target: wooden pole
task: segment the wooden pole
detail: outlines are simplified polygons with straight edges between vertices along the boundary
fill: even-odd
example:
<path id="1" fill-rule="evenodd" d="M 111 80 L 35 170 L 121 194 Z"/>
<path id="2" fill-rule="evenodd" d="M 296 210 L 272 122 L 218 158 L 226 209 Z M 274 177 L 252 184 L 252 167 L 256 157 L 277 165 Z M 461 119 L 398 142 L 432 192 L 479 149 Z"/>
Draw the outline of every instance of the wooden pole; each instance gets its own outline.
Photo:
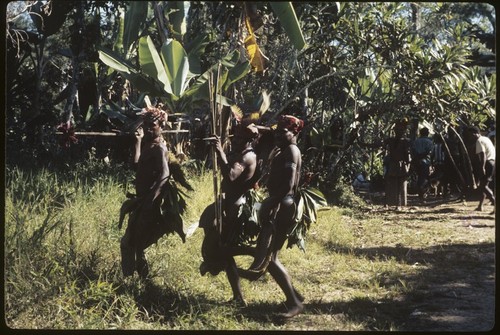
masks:
<path id="1" fill-rule="evenodd" d="M 217 156 L 216 151 L 214 147 L 211 148 L 212 160 L 213 183 L 214 193 L 215 217 L 217 230 L 219 233 L 219 238 L 221 235 L 221 228 L 222 226 L 220 213 L 219 209 L 220 205 L 219 190 L 218 169 L 217 162 Z M 209 100 L 211 116 L 211 129 L 213 135 L 217 136 L 216 117 L 216 113 L 214 101 L 213 96 L 213 74 L 214 73 L 210 72 L 209 83 Z"/>
<path id="2" fill-rule="evenodd" d="M 88 132 L 74 132 L 75 137 L 76 136 L 125 136 L 129 136 L 134 135 L 133 133 L 123 132 L 94 132 L 90 131 Z M 186 129 L 181 129 L 179 130 L 163 130 L 162 133 L 186 133 L 190 131 Z M 58 135 L 62 135 L 66 133 L 64 133 L 60 131 L 56 131 L 55 134 Z"/>
<path id="3" fill-rule="evenodd" d="M 221 64 L 219 61 L 217 72 L 217 80 L 215 92 L 215 104 L 214 109 L 216 112 L 216 116 L 215 118 L 219 127 L 219 131 L 216 135 L 222 140 L 222 110 L 221 112 L 222 107 L 221 96 L 222 92 L 221 91 L 222 89 L 220 84 L 221 68 Z M 222 192 L 218 193 L 217 209 L 218 213 L 217 215 L 219 219 L 218 226 L 219 234 L 222 235 Z"/>

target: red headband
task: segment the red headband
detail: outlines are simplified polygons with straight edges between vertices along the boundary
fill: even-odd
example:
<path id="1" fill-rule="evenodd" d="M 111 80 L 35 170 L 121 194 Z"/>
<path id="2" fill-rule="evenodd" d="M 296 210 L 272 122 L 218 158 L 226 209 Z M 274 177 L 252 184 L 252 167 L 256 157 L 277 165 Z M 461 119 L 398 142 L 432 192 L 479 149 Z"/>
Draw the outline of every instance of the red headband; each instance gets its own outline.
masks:
<path id="1" fill-rule="evenodd" d="M 287 129 L 295 134 L 297 134 L 301 131 L 304 126 L 304 121 L 294 116 L 288 115 L 281 115 L 278 121 L 278 127 Z"/>

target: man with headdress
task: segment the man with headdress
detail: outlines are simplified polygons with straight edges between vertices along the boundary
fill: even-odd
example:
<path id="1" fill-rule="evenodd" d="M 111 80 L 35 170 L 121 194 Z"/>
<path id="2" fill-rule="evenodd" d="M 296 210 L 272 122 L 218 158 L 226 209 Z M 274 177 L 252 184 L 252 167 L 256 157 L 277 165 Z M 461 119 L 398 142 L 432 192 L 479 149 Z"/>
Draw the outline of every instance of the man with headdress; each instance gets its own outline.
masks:
<path id="1" fill-rule="evenodd" d="M 222 271 L 225 271 L 233 292 L 233 297 L 231 301 L 245 305 L 241 290 L 239 277 L 235 261 L 228 248 L 237 244 L 237 240 L 242 224 L 241 211 L 242 207 L 249 199 L 249 192 L 255 185 L 259 177 L 256 155 L 253 148 L 253 143 L 259 135 L 257 127 L 253 123 L 249 124 L 244 120 L 233 127 L 233 136 L 231 142 L 231 151 L 226 155 L 223 149 L 220 138 L 215 136 L 211 143 L 215 148 L 222 177 L 221 190 L 223 196 L 222 207 L 221 231 L 219 231 L 215 217 L 216 208 L 214 204 L 209 205 L 200 216 L 199 226 L 204 229 L 205 237 L 202 246 L 203 262 L 200 266 L 200 272 L 203 276 L 207 272 L 216 275 Z"/>
<path id="2" fill-rule="evenodd" d="M 287 311 L 283 316 L 288 318 L 299 314 L 303 309 L 303 298 L 295 289 L 291 283 L 291 279 L 285 268 L 278 259 L 278 253 L 287 239 L 287 233 L 293 224 L 296 205 L 294 199 L 298 189 L 301 167 L 301 153 L 297 145 L 297 137 L 304 125 L 303 121 L 292 115 L 283 115 L 279 118 L 275 134 L 275 150 L 274 155 L 271 159 L 271 165 L 267 187 L 269 196 L 262 202 L 259 217 L 261 228 L 258 239 L 253 263 L 248 270 L 240 270 L 241 275 L 251 280 L 256 280 L 267 271 L 271 274 L 285 294 Z"/>
<path id="3" fill-rule="evenodd" d="M 130 213 L 127 227 L 120 244 L 121 252 L 121 263 L 124 276 L 131 276 L 136 270 L 141 278 L 146 278 L 149 272 L 148 265 L 143 251 L 165 234 L 176 231 L 185 242 L 185 237 L 179 212 L 175 213 L 171 211 L 171 198 L 178 199 L 176 186 L 169 181 L 170 172 L 168 158 L 168 151 L 162 135 L 162 126 L 166 120 L 166 113 L 158 108 L 150 107 L 143 110 L 142 115 L 143 120 L 142 125 L 136 132 L 136 139 L 134 161 L 136 168 L 136 178 L 135 183 L 136 195 L 131 195 L 132 199 L 126 200 L 122 206 L 120 216 L 120 226 L 125 213 Z M 181 199 L 180 203 L 176 204 L 176 208 L 185 209 L 185 204 Z"/>
<path id="4" fill-rule="evenodd" d="M 394 126 L 394 131 L 395 135 L 385 140 L 385 146 L 387 153 L 385 160 L 385 170 L 384 177 L 385 181 L 386 205 L 398 208 L 407 205 L 407 180 L 410 167 L 411 157 L 411 147 L 410 140 L 404 136 L 406 131 L 407 124 L 407 120 L 403 119 L 396 122 Z"/>

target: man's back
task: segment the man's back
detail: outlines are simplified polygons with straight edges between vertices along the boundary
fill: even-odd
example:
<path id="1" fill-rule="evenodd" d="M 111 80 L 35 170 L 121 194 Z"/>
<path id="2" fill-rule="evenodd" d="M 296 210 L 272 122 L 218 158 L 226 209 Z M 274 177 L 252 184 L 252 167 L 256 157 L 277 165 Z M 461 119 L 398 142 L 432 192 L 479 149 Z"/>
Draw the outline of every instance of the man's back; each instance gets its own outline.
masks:
<path id="1" fill-rule="evenodd" d="M 279 154 L 274 157 L 272 161 L 268 185 L 268 188 L 270 195 L 278 194 L 282 190 L 290 185 L 290 181 L 293 180 L 292 189 L 298 184 L 300 175 L 301 163 L 301 156 L 300 151 L 295 144 L 291 144 L 281 150 Z"/>
<path id="2" fill-rule="evenodd" d="M 433 143 L 431 138 L 427 137 L 420 137 L 416 139 L 415 140 L 412 147 L 412 151 L 415 157 L 415 159 L 419 159 L 426 158 L 429 156 L 432 151 L 433 147 Z"/>
<path id="3" fill-rule="evenodd" d="M 488 137 L 484 136 L 480 136 L 477 141 L 476 144 L 476 153 L 479 153 L 484 152 L 486 161 L 487 160 L 495 160 L 496 156 L 495 152 L 495 148 L 492 142 Z"/>

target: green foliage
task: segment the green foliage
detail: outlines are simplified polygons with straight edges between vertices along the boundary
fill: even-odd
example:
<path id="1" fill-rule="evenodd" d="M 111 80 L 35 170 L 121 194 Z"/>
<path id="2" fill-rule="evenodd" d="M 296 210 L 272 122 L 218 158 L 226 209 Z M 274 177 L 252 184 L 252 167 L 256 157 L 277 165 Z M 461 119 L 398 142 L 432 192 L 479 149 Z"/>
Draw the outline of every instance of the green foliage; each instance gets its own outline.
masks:
<path id="1" fill-rule="evenodd" d="M 325 194 L 328 202 L 341 207 L 354 208 L 358 209 L 363 208 L 366 204 L 362 198 L 361 198 L 355 193 L 351 184 L 341 179 L 335 184 L 324 188 L 330 190 Z"/>
<path id="2" fill-rule="evenodd" d="M 297 19 L 293 6 L 291 2 L 270 2 L 270 4 L 279 19 L 280 23 L 283 27 L 295 48 L 301 51 L 306 45 L 302 32 L 299 21 Z"/>
<path id="3" fill-rule="evenodd" d="M 305 240 L 307 232 L 310 230 L 311 224 L 316 223 L 317 219 L 317 211 L 321 208 L 327 206 L 327 202 L 322 192 L 311 186 L 299 188 L 297 196 L 299 200 L 296 200 L 295 223 L 290 229 L 288 233 L 287 232 L 288 238 L 287 247 L 290 248 L 294 245 L 297 245 L 301 250 L 305 252 Z"/>
<path id="4" fill-rule="evenodd" d="M 129 58 L 131 53 L 131 47 L 136 43 L 141 31 L 144 27 L 148 13 L 149 2 L 144 1 L 129 1 L 129 7 L 124 11 L 120 11 L 121 16 L 120 21 L 120 30 L 118 36 L 114 45 L 114 49 Z"/>
<path id="5" fill-rule="evenodd" d="M 487 124 L 495 120 L 496 81 L 495 68 L 481 59 L 494 59 L 494 7 L 488 4 L 468 3 L 339 3 L 335 2 L 253 3 L 262 25 L 254 32 L 260 48 L 266 54 L 268 67 L 263 76 L 252 73 L 245 55 L 240 53 L 240 40 L 247 32 L 240 18 L 245 9 L 242 4 L 222 2 L 204 3 L 175 1 L 163 3 L 141 2 L 90 2 L 84 4 L 70 3 L 60 4 L 50 16 L 34 5 L 32 17 L 43 16 L 44 25 L 51 27 L 50 35 L 39 39 L 29 34 L 28 20 L 13 19 L 17 14 L 8 14 L 7 75 L 7 138 L 11 157 L 24 150 L 40 159 L 54 160 L 54 126 L 60 122 L 61 112 L 72 109 L 76 127 L 87 130 L 120 129 L 134 112 L 124 108 L 127 99 L 142 108 L 145 93 L 167 105 L 172 111 L 192 115 L 206 112 L 208 97 L 208 72 L 216 73 L 219 62 L 223 64 L 220 87 L 224 96 L 220 98 L 221 104 L 246 103 L 264 90 L 272 95 L 269 120 L 295 103 L 296 112 L 307 121 L 303 144 L 307 150 L 312 144 L 320 151 L 340 144 L 338 153 L 328 157 L 314 172 L 330 170 L 327 178 L 336 183 L 337 176 L 352 177 L 344 158 L 352 157 L 356 166 L 362 165 L 364 156 L 356 154 L 350 149 L 361 141 L 374 148 L 381 134 L 385 135 L 395 119 L 404 116 L 420 121 L 440 120 L 443 125 Z M 79 111 L 70 100 L 72 88 L 79 88 Z M 343 125 L 333 136 L 330 127 L 335 120 L 342 120 Z M 81 57 L 74 58 L 73 50 L 82 50 Z M 40 20 L 36 20 L 35 28 L 44 30 Z M 170 23 L 161 28 L 159 22 Z"/>

